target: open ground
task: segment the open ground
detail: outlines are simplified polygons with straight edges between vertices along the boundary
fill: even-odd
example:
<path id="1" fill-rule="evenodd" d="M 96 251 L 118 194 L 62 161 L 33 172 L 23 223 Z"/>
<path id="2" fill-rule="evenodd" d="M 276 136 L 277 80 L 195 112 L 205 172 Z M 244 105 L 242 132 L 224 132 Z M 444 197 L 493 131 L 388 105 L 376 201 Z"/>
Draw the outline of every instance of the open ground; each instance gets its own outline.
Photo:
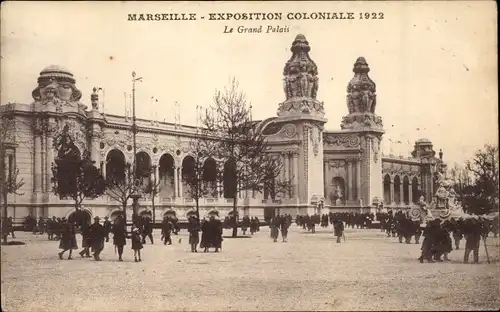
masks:
<path id="1" fill-rule="evenodd" d="M 29 233 L 17 233 L 18 239 L 27 243 L 22 246 L 2 246 L 1 258 L 1 302 L 3 311 L 150 311 L 225 310 L 483 310 L 499 308 L 499 256 L 498 239 L 489 238 L 487 243 L 492 264 L 487 264 L 484 245 L 480 248 L 480 264 L 462 264 L 463 249 L 451 253 L 449 263 L 419 263 L 420 245 L 399 244 L 396 238 L 388 238 L 378 230 L 347 229 L 345 233 L 346 241 L 338 245 L 330 230 L 320 229 L 314 234 L 308 233 L 292 224 L 287 243 L 273 243 L 269 236 L 269 229 L 264 227 L 251 238 L 224 238 L 222 253 L 191 253 L 185 230 L 173 238 L 175 243 L 167 247 L 160 243 L 160 230 L 155 230 L 155 245 L 145 244 L 143 251 L 143 262 L 133 263 L 133 252 L 128 240 L 123 262 L 118 262 L 111 241 L 107 243 L 100 262 L 81 258 L 76 251 L 72 261 L 57 259 L 58 242 L 48 242 L 45 236 L 35 236 Z M 82 236 L 76 235 L 80 246 Z"/>

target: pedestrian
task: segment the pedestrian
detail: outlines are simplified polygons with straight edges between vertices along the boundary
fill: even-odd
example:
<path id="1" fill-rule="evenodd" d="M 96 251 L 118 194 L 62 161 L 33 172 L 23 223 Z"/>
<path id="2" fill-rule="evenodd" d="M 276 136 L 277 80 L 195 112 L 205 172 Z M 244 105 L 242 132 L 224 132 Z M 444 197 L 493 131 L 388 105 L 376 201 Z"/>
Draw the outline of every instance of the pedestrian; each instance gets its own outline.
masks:
<path id="1" fill-rule="evenodd" d="M 271 218 L 270 225 L 270 236 L 273 240 L 273 242 L 277 242 L 277 239 L 279 235 L 280 224 L 279 224 L 280 222 L 278 218 L 279 218 L 279 216 L 272 219 Z"/>
<path id="2" fill-rule="evenodd" d="M 105 230 L 106 234 L 105 239 L 106 242 L 109 242 L 109 235 L 112 230 L 112 224 L 109 220 L 108 216 L 105 216 L 104 218 L 105 220 L 103 224 L 103 226 Z"/>
<path id="3" fill-rule="evenodd" d="M 478 220 L 472 218 L 465 221 L 465 231 L 464 235 L 466 240 L 464 256 L 463 263 L 468 263 L 469 257 L 471 252 L 473 252 L 473 259 L 474 263 L 479 263 L 479 250 L 482 231 L 481 225 L 479 224 Z"/>
<path id="4" fill-rule="evenodd" d="M 141 252 L 140 252 L 143 247 L 142 240 L 139 230 L 139 228 L 135 227 L 134 227 L 131 234 L 132 248 L 134 251 L 134 262 L 138 262 L 142 261 L 141 256 Z"/>
<path id="5" fill-rule="evenodd" d="M 90 226 L 89 230 L 89 234 L 91 238 L 91 249 L 94 254 L 93 254 L 95 261 L 101 261 L 100 257 L 100 254 L 104 248 L 104 244 L 106 235 L 106 232 L 104 228 L 100 223 L 100 219 L 97 215 L 94 219 L 94 223 Z"/>
<path id="6" fill-rule="evenodd" d="M 164 245 L 170 245 L 172 244 L 171 235 L 173 227 L 173 225 L 168 216 L 164 216 L 164 220 L 162 222 L 161 235 L 162 233 L 162 240 L 164 241 Z"/>
<path id="7" fill-rule="evenodd" d="M 113 239 L 113 243 L 118 252 L 119 257 L 118 261 L 123 261 L 122 257 L 123 253 L 124 247 L 126 244 L 127 233 L 125 221 L 121 215 L 119 215 L 116 219 L 113 226 L 112 227 Z"/>
<path id="8" fill-rule="evenodd" d="M 285 216 L 286 217 L 281 218 L 280 227 L 282 236 L 282 240 L 283 242 L 287 242 L 288 229 L 290 225 L 289 219 Z"/>
<path id="9" fill-rule="evenodd" d="M 197 246 L 199 242 L 199 232 L 201 228 L 200 223 L 197 217 L 195 216 L 191 216 L 189 220 L 188 226 L 189 236 L 189 243 L 191 247 L 191 252 L 197 252 Z"/>
<path id="10" fill-rule="evenodd" d="M 337 219 L 333 221 L 334 233 L 334 234 L 337 238 L 337 243 L 341 243 L 341 237 L 343 237 L 344 226 L 342 221 L 341 221 Z"/>
<path id="11" fill-rule="evenodd" d="M 63 250 L 57 254 L 62 261 L 64 252 L 69 251 L 69 255 L 67 259 L 72 261 L 72 250 L 74 249 L 78 249 L 78 247 L 76 239 L 76 233 L 75 228 L 73 224 L 69 222 L 65 222 L 61 224 L 61 231 L 59 248 Z"/>
<path id="12" fill-rule="evenodd" d="M 152 232 L 153 234 L 153 229 L 150 218 L 146 216 L 144 216 L 142 222 L 143 231 L 142 232 L 142 243 L 145 244 L 146 242 L 146 238 L 147 236 L 150 240 L 152 245 L 153 243 L 153 237 Z"/>
<path id="13" fill-rule="evenodd" d="M 80 227 L 82 239 L 82 247 L 83 249 L 79 253 L 82 258 L 84 257 L 91 258 L 90 253 L 91 241 L 89 225 L 85 220 Z"/>
<path id="14" fill-rule="evenodd" d="M 220 248 L 221 249 L 222 249 L 222 245 L 223 237 L 222 239 L 223 229 L 222 223 L 220 220 L 217 216 L 212 215 L 210 218 L 209 223 L 209 235 L 211 243 L 210 245 L 215 248 L 215 252 L 218 253 Z"/>

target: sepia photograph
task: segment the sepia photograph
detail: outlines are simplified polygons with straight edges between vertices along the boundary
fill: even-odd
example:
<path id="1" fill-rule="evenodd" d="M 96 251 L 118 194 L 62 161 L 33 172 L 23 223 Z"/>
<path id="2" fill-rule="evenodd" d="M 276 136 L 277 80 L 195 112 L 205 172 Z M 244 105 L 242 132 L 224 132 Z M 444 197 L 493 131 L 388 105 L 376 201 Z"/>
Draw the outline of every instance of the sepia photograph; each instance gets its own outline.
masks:
<path id="1" fill-rule="evenodd" d="M 1 311 L 381 311 L 491 311 L 500 309 L 499 193 L 497 7 L 494 1 L 118 1 L 114 2 L 6 1 L 0 7 L 0 141 Z"/>

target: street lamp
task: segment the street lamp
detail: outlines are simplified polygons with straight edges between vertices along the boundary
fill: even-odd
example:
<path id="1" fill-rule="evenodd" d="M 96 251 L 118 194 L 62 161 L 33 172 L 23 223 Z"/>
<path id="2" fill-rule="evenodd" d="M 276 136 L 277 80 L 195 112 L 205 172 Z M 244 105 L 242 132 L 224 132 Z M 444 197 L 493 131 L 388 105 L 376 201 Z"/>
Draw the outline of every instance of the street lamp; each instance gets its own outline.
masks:
<path id="1" fill-rule="evenodd" d="M 133 216 L 136 217 L 138 208 L 138 201 L 141 196 L 137 191 L 140 182 L 137 177 L 137 163 L 136 159 L 137 147 L 136 140 L 137 128 L 136 121 L 135 98 L 135 82 L 138 81 L 142 82 L 142 77 L 136 77 L 136 73 L 134 70 L 132 73 L 132 115 L 133 113 L 132 120 L 133 144 L 133 175 L 134 185 L 132 191 L 131 197 L 133 201 Z"/>

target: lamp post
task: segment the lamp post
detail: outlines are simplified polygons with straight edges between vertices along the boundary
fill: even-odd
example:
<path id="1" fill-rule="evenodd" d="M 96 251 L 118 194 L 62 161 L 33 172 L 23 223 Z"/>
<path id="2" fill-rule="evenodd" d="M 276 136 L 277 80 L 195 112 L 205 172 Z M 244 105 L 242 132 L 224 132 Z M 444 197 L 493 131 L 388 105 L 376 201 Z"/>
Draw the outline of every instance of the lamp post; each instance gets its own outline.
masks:
<path id="1" fill-rule="evenodd" d="M 141 196 L 137 191 L 139 182 L 137 178 L 137 163 L 136 159 L 137 147 L 136 140 L 137 128 L 136 121 L 135 98 L 135 81 L 142 81 L 142 77 L 136 77 L 136 73 L 134 70 L 132 73 L 132 115 L 133 113 L 132 120 L 133 144 L 133 175 L 134 185 L 132 191 L 131 197 L 133 201 L 133 222 L 137 215 L 138 205 L 138 201 Z"/>

